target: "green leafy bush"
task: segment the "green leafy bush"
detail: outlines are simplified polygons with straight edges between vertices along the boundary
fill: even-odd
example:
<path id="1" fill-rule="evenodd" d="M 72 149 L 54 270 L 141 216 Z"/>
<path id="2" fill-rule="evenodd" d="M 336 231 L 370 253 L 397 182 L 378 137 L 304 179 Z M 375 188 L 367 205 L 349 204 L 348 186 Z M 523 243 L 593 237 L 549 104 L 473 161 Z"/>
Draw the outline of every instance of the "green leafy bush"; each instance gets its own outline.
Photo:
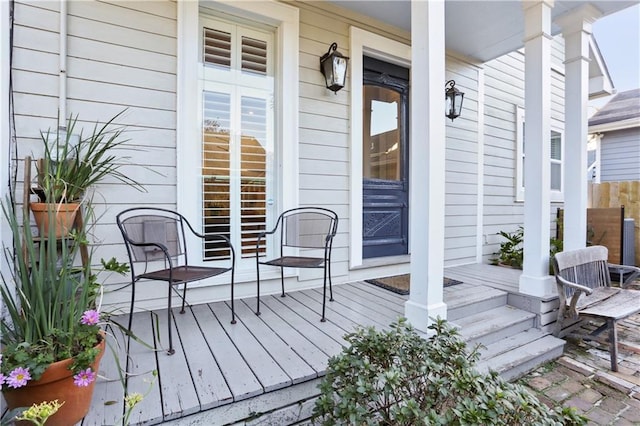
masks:
<path id="1" fill-rule="evenodd" d="M 479 373 L 473 368 L 479 357 L 477 348 L 469 352 L 455 329 L 439 318 L 430 328 L 435 331 L 435 335 L 427 340 L 422 338 L 403 319 L 391 325 L 391 330 L 381 332 L 371 328 L 361 329 L 344 337 L 351 344 L 338 355 L 330 359 L 326 375 L 320 385 L 321 394 L 314 408 L 314 422 L 324 425 L 488 425 L 508 425 L 525 424 L 548 425 L 583 425 L 587 420 L 570 409 L 552 411 L 519 385 L 506 382 L 494 372 L 486 375 Z"/>
<path id="2" fill-rule="evenodd" d="M 519 269 L 523 269 L 524 249 L 523 245 L 524 241 L 523 235 L 524 229 L 520 225 L 517 230 L 511 233 L 510 232 L 500 231 L 499 234 L 506 240 L 500 243 L 500 248 L 499 252 L 493 254 L 499 256 L 490 260 L 491 264 L 498 265 L 508 266 Z M 556 253 L 563 251 L 563 240 L 551 237 L 550 240 L 550 259 L 553 259 Z M 549 274 L 553 276 L 553 270 L 550 261 Z"/>
<path id="3" fill-rule="evenodd" d="M 498 253 L 493 253 L 498 255 L 498 257 L 491 260 L 493 264 L 497 264 L 509 266 L 520 269 L 522 270 L 524 253 L 523 250 L 523 236 L 524 230 L 522 226 L 519 226 L 517 230 L 511 233 L 503 231 L 498 232 L 506 240 L 500 243 L 500 249 Z"/>

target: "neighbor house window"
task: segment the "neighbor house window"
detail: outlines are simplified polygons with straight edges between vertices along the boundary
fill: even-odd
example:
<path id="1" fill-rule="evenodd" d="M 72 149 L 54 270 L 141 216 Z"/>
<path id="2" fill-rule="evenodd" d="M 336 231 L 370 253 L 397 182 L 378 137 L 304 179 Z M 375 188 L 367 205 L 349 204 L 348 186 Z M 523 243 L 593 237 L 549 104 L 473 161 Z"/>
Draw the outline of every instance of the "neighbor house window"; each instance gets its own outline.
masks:
<path id="1" fill-rule="evenodd" d="M 222 234 L 228 236 L 235 248 L 240 264 L 253 260 L 256 252 L 264 253 L 266 249 L 264 242 L 256 249 L 257 234 L 266 229 L 268 204 L 274 196 L 274 122 L 273 99 L 274 95 L 273 60 L 273 32 L 229 22 L 224 22 L 201 16 L 201 54 L 202 72 L 200 81 L 201 93 L 200 111 L 201 125 L 202 228 L 205 235 Z M 229 254 L 219 240 L 204 237 L 203 260 L 212 261 L 227 258 Z"/>
<path id="2" fill-rule="evenodd" d="M 563 201 L 563 152 L 562 133 L 555 130 L 551 130 L 549 143 L 550 143 L 550 192 L 551 201 Z M 516 201 L 524 201 L 525 156 L 524 152 L 525 144 L 525 118 L 524 109 L 518 107 L 516 113 L 517 132 L 516 137 L 517 148 L 516 161 Z"/>

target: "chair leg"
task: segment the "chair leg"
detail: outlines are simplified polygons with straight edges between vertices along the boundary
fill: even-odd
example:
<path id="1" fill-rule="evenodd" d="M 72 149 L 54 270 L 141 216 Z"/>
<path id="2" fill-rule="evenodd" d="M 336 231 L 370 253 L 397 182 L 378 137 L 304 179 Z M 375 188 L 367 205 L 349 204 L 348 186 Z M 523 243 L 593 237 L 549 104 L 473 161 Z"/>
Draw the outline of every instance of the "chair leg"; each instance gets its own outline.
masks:
<path id="1" fill-rule="evenodd" d="M 185 305 L 186 299 L 187 283 L 184 283 L 183 293 L 182 300 L 182 307 L 180 313 L 183 314 L 185 313 Z"/>
<path id="2" fill-rule="evenodd" d="M 325 262 L 324 268 L 324 272 L 323 293 L 323 298 L 322 313 L 321 322 L 326 322 L 325 312 L 326 304 L 326 297 L 327 277 L 327 269 L 326 264 Z"/>
<path id="3" fill-rule="evenodd" d="M 134 308 L 135 294 L 135 281 L 132 282 L 131 294 L 131 298 L 129 316 L 128 327 L 129 333 L 131 333 L 132 323 L 133 312 Z"/>
<path id="4" fill-rule="evenodd" d="M 128 360 L 129 350 L 132 330 L 132 323 L 134 306 L 135 296 L 135 281 L 136 280 L 132 281 L 131 294 L 131 298 L 129 315 L 128 326 L 127 347 L 126 354 L 127 352 L 127 372 L 128 370 Z"/>
<path id="5" fill-rule="evenodd" d="M 284 289 L 284 268 L 285 267 L 281 266 L 281 291 L 282 289 L 281 297 L 285 297 L 286 295 Z"/>
<path id="6" fill-rule="evenodd" d="M 607 321 L 609 329 L 609 341 L 610 349 L 611 369 L 614 373 L 618 371 L 617 358 L 617 337 L 616 320 L 609 318 Z"/>
<path id="7" fill-rule="evenodd" d="M 232 317 L 231 324 L 236 324 L 235 314 L 234 299 L 234 271 L 232 268 L 231 275 L 231 303 Z"/>
<path id="8" fill-rule="evenodd" d="M 169 344 L 168 355 L 172 355 L 176 352 L 173 348 L 172 336 L 171 315 L 171 311 L 172 305 L 171 301 L 172 297 L 172 287 L 170 283 L 169 282 L 168 301 L 167 320 L 168 332 Z"/>
<path id="9" fill-rule="evenodd" d="M 553 334 L 554 336 L 559 338 L 561 337 L 562 327 L 563 321 L 564 323 L 565 310 L 564 306 L 560 306 L 559 305 L 557 318 Z"/>
<path id="10" fill-rule="evenodd" d="M 332 281 L 331 268 L 331 264 L 330 259 L 327 261 L 328 265 L 328 275 L 329 281 L 330 297 L 329 301 L 334 301 L 332 289 Z"/>
<path id="11" fill-rule="evenodd" d="M 256 315 L 260 315 L 261 314 L 260 309 L 260 269 L 258 261 L 256 261 L 257 265 L 256 266 L 256 272 L 257 290 L 256 303 L 257 301 Z"/>

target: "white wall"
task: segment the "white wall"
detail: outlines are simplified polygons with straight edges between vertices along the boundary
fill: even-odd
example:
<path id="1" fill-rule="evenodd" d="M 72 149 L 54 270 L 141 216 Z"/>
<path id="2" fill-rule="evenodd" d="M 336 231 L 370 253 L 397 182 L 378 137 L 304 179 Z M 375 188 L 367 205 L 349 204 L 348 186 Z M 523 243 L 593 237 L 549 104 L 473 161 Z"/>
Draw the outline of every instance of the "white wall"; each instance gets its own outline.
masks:
<path id="1" fill-rule="evenodd" d="M 524 107 L 524 50 L 518 50 L 484 64 L 486 80 L 485 113 L 485 148 L 484 189 L 483 246 L 482 251 L 485 262 L 497 252 L 502 238 L 498 235 L 499 231 L 514 232 L 523 222 L 523 203 L 516 200 L 514 189 L 516 180 L 516 106 Z M 552 66 L 551 129 L 562 132 L 564 128 L 564 67 L 563 63 L 564 41 L 561 36 L 556 36 L 552 44 Z M 555 217 L 557 209 L 562 203 L 552 203 L 550 220 L 551 236 L 555 236 Z"/>
<path id="2" fill-rule="evenodd" d="M 83 124 L 107 119 L 126 108 L 128 113 L 118 122 L 129 126 L 130 149 L 125 153 L 135 165 L 124 165 L 124 171 L 145 185 L 149 192 L 142 194 L 129 187 L 108 182 L 100 186 L 95 201 L 99 220 L 94 233 L 96 243 L 94 260 L 116 256 L 122 261 L 126 258 L 120 235 L 115 226 L 115 213 L 133 205 L 155 205 L 176 208 L 176 125 L 177 3 L 170 1 L 138 2 L 95 2 L 75 1 L 69 3 L 68 35 L 68 112 L 79 113 Z M 465 93 L 463 115 L 453 122 L 447 120 L 446 151 L 445 264 L 475 263 L 479 240 L 485 259 L 498 248 L 498 230 L 512 230 L 522 222 L 522 204 L 515 201 L 515 105 L 524 106 L 524 57 L 522 52 L 515 52 L 478 67 L 452 55 L 447 57 L 447 79 L 454 79 L 457 87 Z M 340 17 L 331 3 L 296 3 L 300 10 L 299 71 L 299 135 L 300 205 L 323 205 L 336 211 L 340 218 L 339 233 L 335 241 L 333 271 L 336 282 L 408 272 L 408 259 L 392 264 L 349 271 L 350 133 L 349 105 L 350 83 L 336 95 L 325 88 L 319 68 L 319 57 L 336 41 L 342 54 L 349 55 L 349 29 L 352 25 L 406 44 L 410 43 L 409 34 L 349 12 Z M 41 155 L 39 131 L 56 125 L 58 85 L 58 2 L 53 2 L 16 3 L 15 91 L 17 135 L 19 139 L 19 157 L 29 154 Z M 553 128 L 562 127 L 563 95 L 562 44 L 554 47 L 553 110 Z M 163 306 L 164 302 L 164 289 L 159 296 L 148 290 L 140 293 L 138 306 Z M 304 286 L 320 284 L 321 280 L 317 270 L 300 274 Z M 119 291 L 110 301 L 125 302 L 130 295 Z M 216 297 L 205 289 L 199 289 L 197 298 Z M 122 283 L 124 278 L 110 277 L 107 282 Z M 479 93 L 484 93 L 484 103 L 480 109 Z M 477 238 L 478 226 L 482 231 L 482 239 Z M 487 85 L 480 88 L 482 74 Z M 478 129 L 478 119 L 485 124 Z"/>
<path id="3" fill-rule="evenodd" d="M 447 59 L 446 78 L 455 80 L 457 89 L 465 93 L 462 114 L 453 121 L 446 119 L 445 188 L 445 266 L 461 264 L 476 263 L 476 240 L 477 224 L 479 220 L 477 206 L 479 199 L 477 182 L 479 173 L 477 165 L 479 160 L 478 121 L 479 102 L 478 97 L 478 71 L 476 67 L 450 55 Z"/>
<path id="4" fill-rule="evenodd" d="M 169 1 L 113 3 L 74 1 L 68 3 L 67 112 L 80 115 L 78 126 L 85 126 L 85 133 L 91 130 L 96 121 L 104 122 L 119 112 L 128 109 L 117 124 L 127 125 L 127 150 L 121 153 L 131 164 L 122 166 L 122 171 L 144 185 L 148 192 L 141 193 L 130 187 L 107 181 L 96 189 L 94 204 L 98 221 L 93 231 L 95 244 L 94 262 L 113 256 L 125 261 L 126 257 L 120 234 L 115 225 L 115 214 L 129 206 L 146 204 L 175 207 L 176 197 L 175 153 L 176 65 L 176 4 Z M 16 2 L 16 19 L 14 59 L 16 129 L 18 140 L 18 158 L 27 155 L 40 156 L 43 148 L 39 132 L 57 126 L 58 100 L 59 2 Z M 122 277 L 111 277 L 116 281 L 123 281 Z"/>
<path id="5" fill-rule="evenodd" d="M 346 87 L 335 94 L 325 87 L 324 79 L 319 70 L 319 59 L 328 49 L 332 42 L 336 42 L 341 53 L 349 57 L 349 26 L 346 22 L 335 19 L 325 11 L 311 7 L 300 7 L 300 25 L 299 88 L 300 94 L 299 135 L 300 205 L 318 205 L 334 210 L 339 218 L 339 231 L 334 241 L 332 271 L 338 282 L 348 280 L 349 178 L 349 104 L 350 82 L 349 77 Z M 323 274 L 321 270 L 301 271 L 301 279 L 318 278 Z"/>

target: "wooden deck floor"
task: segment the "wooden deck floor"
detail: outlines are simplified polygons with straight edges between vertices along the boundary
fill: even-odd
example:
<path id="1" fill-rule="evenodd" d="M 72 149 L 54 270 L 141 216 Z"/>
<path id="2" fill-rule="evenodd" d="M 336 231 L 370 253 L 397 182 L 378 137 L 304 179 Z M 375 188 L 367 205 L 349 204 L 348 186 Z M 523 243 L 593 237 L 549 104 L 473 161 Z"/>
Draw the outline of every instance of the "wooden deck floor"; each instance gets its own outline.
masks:
<path id="1" fill-rule="evenodd" d="M 506 267 L 501 267 L 485 264 L 471 264 L 445 268 L 445 275 L 450 278 L 462 281 L 466 283 L 478 285 L 489 285 L 494 288 L 513 293 L 517 293 L 519 289 L 519 279 L 523 271 Z"/>
<path id="2" fill-rule="evenodd" d="M 132 340 L 128 368 L 128 391 L 145 394 L 144 400 L 134 409 L 130 419 L 131 424 L 156 424 L 214 408 L 235 407 L 239 401 L 253 401 L 258 396 L 274 395 L 296 384 L 309 383 L 324 374 L 329 357 L 338 354 L 345 343 L 343 336 L 358 326 L 372 326 L 383 330 L 404 313 L 404 303 L 408 298 L 363 282 L 334 286 L 335 302 L 327 302 L 327 322 L 320 322 L 322 295 L 321 289 L 290 292 L 287 297 L 269 296 L 262 297 L 261 316 L 254 315 L 255 298 L 236 301 L 237 324 L 230 325 L 231 314 L 229 301 L 192 306 L 182 315 L 177 308 L 173 313 L 175 355 L 167 356 L 166 310 L 134 314 L 133 332 L 142 342 Z M 103 358 L 100 369 L 101 378 L 97 384 L 90 413 L 84 420 L 83 425 L 106 425 L 121 424 L 124 411 L 124 391 L 119 372 L 127 366 L 123 338 L 118 331 L 109 336 L 111 347 Z M 465 271 L 465 266 L 446 270 L 445 275 L 465 283 L 444 289 L 444 298 L 450 309 L 470 298 L 478 289 L 482 276 L 495 276 L 495 271 L 477 270 Z M 126 325 L 128 317 L 118 317 L 117 321 Z M 508 285 L 509 277 L 503 277 L 504 285 Z"/>
<path id="3" fill-rule="evenodd" d="M 407 298 L 362 282 L 334 286 L 335 302 L 327 302 L 327 322 L 320 322 L 322 296 L 321 289 L 288 293 L 288 297 L 270 296 L 262 297 L 261 316 L 255 316 L 255 298 L 236 301 L 237 324 L 230 325 L 230 308 L 227 302 L 191 306 L 182 316 L 177 308 L 173 313 L 175 355 L 166 355 L 166 311 L 135 313 L 132 332 L 153 349 L 135 341 L 131 342 L 129 372 L 129 391 L 147 394 L 131 415 L 131 423 L 155 424 L 242 400 L 316 378 L 324 374 L 329 357 L 340 352 L 345 342 L 342 336 L 359 325 L 383 329 L 404 313 L 404 303 Z M 107 352 L 101 364 L 100 375 L 110 379 L 97 382 L 92 408 L 82 425 L 122 424 L 124 389 L 119 379 L 116 357 Z M 127 364 L 122 343 L 117 357 L 122 367 Z M 118 321 L 126 325 L 127 318 L 118 317 Z M 160 325 L 156 328 L 156 315 Z M 157 379 L 150 373 L 155 370 Z"/>

